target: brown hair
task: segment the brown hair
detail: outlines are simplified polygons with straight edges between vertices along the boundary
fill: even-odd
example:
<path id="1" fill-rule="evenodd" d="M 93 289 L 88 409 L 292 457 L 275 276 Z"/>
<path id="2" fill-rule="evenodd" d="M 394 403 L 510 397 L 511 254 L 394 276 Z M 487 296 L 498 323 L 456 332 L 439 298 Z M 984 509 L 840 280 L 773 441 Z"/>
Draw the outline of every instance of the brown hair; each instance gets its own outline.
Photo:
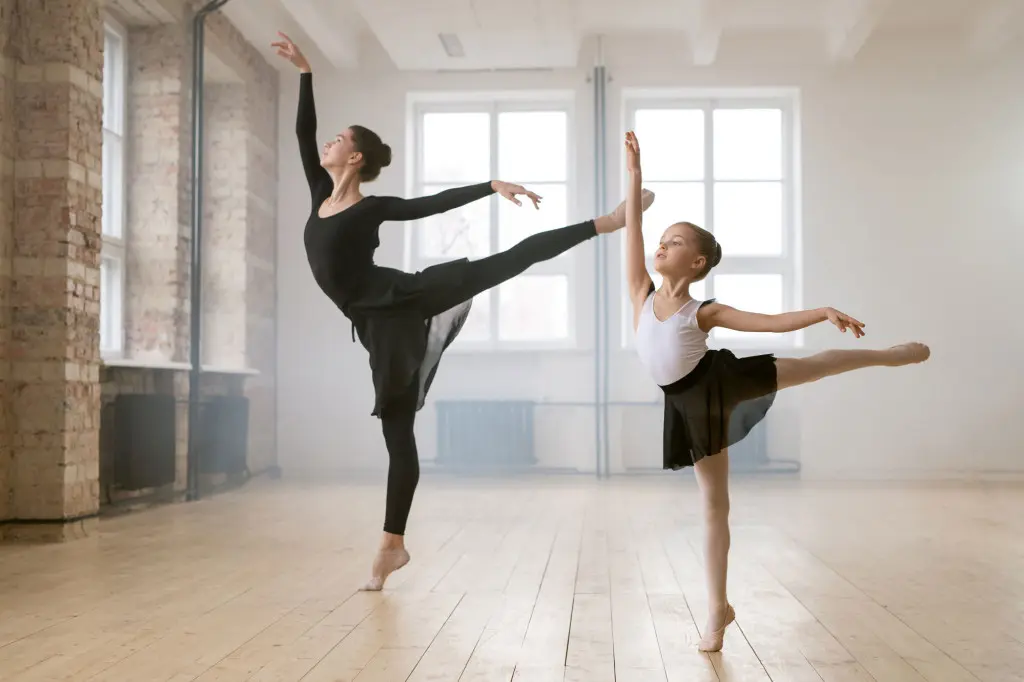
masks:
<path id="1" fill-rule="evenodd" d="M 698 252 L 706 258 L 706 264 L 698 274 L 695 281 L 703 280 L 710 272 L 713 268 L 719 264 L 722 258 L 722 249 L 714 235 L 710 232 L 690 222 L 683 222 L 679 224 L 689 227 L 697 238 Z"/>
<path id="2" fill-rule="evenodd" d="M 367 182 L 375 180 L 379 176 L 381 169 L 390 165 L 392 156 L 391 147 L 383 142 L 375 132 L 361 125 L 351 125 L 350 129 L 355 147 L 363 156 L 363 165 L 360 169 L 360 179 Z"/>

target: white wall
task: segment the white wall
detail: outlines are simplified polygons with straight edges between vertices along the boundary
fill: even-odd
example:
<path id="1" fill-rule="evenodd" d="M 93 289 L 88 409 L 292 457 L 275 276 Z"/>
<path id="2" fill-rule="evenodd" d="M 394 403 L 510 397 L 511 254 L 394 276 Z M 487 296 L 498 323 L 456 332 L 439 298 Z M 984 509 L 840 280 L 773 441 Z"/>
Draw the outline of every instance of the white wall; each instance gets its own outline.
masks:
<path id="1" fill-rule="evenodd" d="M 924 340 L 933 347 L 933 360 L 925 366 L 898 370 L 870 370 L 799 389 L 780 398 L 771 441 L 774 456 L 799 455 L 807 477 L 942 477 L 1024 470 L 1015 446 L 1024 436 L 1024 424 L 1014 414 L 1022 402 L 1014 355 L 1024 339 L 1024 324 L 1010 295 L 1024 286 L 1017 260 L 1024 249 L 1024 203 L 1017 199 L 1024 160 L 1024 93 L 1020 87 L 1021 54 L 1018 50 L 989 62 L 970 61 L 943 36 L 932 39 L 878 38 L 852 66 L 826 68 L 810 55 L 801 60 L 752 58 L 770 44 L 732 50 L 714 68 L 690 69 L 675 45 L 623 40 L 607 45 L 606 58 L 613 81 L 609 89 L 609 149 L 620 149 L 622 87 L 797 86 L 801 89 L 803 294 L 806 307 L 834 305 L 867 321 L 869 336 L 859 344 L 880 347 L 907 340 Z M 364 349 L 351 341 L 348 322 L 314 285 L 302 246 L 302 228 L 310 207 L 293 135 L 298 76 L 282 83 L 279 263 L 279 462 L 285 470 L 313 472 L 387 466 L 378 420 L 369 417 L 373 395 Z M 369 191 L 405 195 L 406 93 L 425 90 L 574 89 L 577 93 L 578 177 L 591 178 L 592 96 L 586 69 L 548 73 L 462 74 L 412 74 L 395 72 L 378 52 L 356 73 L 315 72 L 321 138 L 354 122 L 370 126 L 393 146 L 395 162 Z M 593 399 L 592 243 L 576 250 L 581 276 L 577 320 L 582 349 L 531 356 L 513 353 L 479 356 L 447 354 L 430 397 L 488 397 L 583 401 Z M 540 409 L 537 446 L 544 465 L 593 469 L 593 412 L 586 408 Z M 630 407 L 611 413 L 612 466 L 660 464 L 659 414 Z M 657 396 L 629 351 L 617 351 L 613 360 L 613 399 L 642 400 Z M 385 224 L 377 262 L 402 266 L 403 227 Z M 852 343 L 823 325 L 808 331 L 805 352 Z M 417 424 L 422 459 L 434 457 L 433 412 L 429 401 Z M 585 182 L 574 218 L 590 217 L 593 199 Z M 618 192 L 618 165 L 608 186 Z"/>

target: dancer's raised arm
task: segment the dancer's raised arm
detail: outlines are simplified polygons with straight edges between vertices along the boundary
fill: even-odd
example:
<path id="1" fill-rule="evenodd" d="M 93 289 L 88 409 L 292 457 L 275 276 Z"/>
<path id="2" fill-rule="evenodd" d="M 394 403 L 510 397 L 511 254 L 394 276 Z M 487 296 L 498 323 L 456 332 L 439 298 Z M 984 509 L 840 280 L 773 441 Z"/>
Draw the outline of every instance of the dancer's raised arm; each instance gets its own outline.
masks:
<path id="1" fill-rule="evenodd" d="M 484 183 L 449 189 L 433 195 L 408 199 L 396 197 L 380 197 L 381 203 L 384 213 L 382 219 L 392 221 L 405 221 L 416 220 L 457 208 L 492 194 L 497 193 L 516 204 L 521 205 L 516 195 L 526 195 L 538 209 L 541 197 L 519 185 L 500 181 L 492 181 Z"/>
<path id="2" fill-rule="evenodd" d="M 330 193 L 332 184 L 329 174 L 322 168 L 320 151 L 316 140 L 317 124 L 311 69 L 308 61 L 292 40 L 283 33 L 279 33 L 281 40 L 271 43 L 277 50 L 278 55 L 288 60 L 300 70 L 300 85 L 296 123 L 296 134 L 298 141 L 300 154 L 307 181 L 314 199 L 318 197 L 322 198 Z"/>
<path id="3" fill-rule="evenodd" d="M 634 329 L 638 321 L 640 312 L 652 286 L 652 281 L 646 267 L 642 230 L 642 177 L 639 144 L 634 132 L 626 132 L 625 142 L 628 176 L 626 203 L 626 262 L 628 289 L 633 308 Z"/>

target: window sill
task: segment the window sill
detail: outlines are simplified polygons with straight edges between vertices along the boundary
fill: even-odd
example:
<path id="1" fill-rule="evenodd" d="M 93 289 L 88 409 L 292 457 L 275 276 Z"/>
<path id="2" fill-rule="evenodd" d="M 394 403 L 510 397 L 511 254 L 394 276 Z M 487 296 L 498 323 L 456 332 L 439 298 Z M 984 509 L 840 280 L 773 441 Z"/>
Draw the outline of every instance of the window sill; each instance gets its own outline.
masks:
<path id="1" fill-rule="evenodd" d="M 191 367 L 190 363 L 156 360 L 152 360 L 112 357 L 101 359 L 101 361 L 104 366 L 115 368 L 130 368 L 160 370 L 177 371 L 189 371 Z"/>
<path id="2" fill-rule="evenodd" d="M 107 367 L 116 368 L 129 368 L 151 370 L 180 371 L 186 372 L 192 369 L 191 363 L 180 362 L 110 357 L 101 359 L 102 364 Z M 207 374 L 239 375 L 256 376 L 260 374 L 259 370 L 247 368 L 224 367 L 208 365 L 203 365 L 200 373 Z"/>

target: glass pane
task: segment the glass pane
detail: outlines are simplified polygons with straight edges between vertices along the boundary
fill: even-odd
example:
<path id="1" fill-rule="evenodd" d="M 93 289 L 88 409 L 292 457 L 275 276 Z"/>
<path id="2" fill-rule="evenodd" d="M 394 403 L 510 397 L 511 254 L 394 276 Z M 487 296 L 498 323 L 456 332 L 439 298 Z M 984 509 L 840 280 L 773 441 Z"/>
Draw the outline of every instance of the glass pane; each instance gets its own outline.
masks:
<path id="1" fill-rule="evenodd" d="M 714 198 L 715 214 L 714 233 L 722 247 L 724 256 L 756 256 L 781 255 L 783 246 L 783 219 L 782 182 L 747 182 L 743 183 L 716 183 L 714 187 Z"/>
<path id="2" fill-rule="evenodd" d="M 783 312 L 783 277 L 779 274 L 723 274 L 714 276 L 714 294 L 717 302 L 748 312 L 767 314 L 778 314 Z M 742 337 L 746 339 L 775 336 L 770 333 L 750 333 L 718 328 L 713 331 L 715 337 L 721 339 Z"/>
<path id="3" fill-rule="evenodd" d="M 714 175 L 716 179 L 774 180 L 782 178 L 782 111 L 778 109 L 718 109 L 713 112 L 713 127 Z"/>
<path id="4" fill-rule="evenodd" d="M 502 341 L 535 341 L 567 339 L 569 332 L 568 277 L 564 275 L 522 275 L 499 286 L 499 336 Z"/>
<path id="5" fill-rule="evenodd" d="M 705 151 L 704 138 L 704 111 L 691 109 L 639 109 L 635 116 L 635 130 L 641 149 L 641 159 L 644 178 L 651 181 L 688 180 L 704 180 Z"/>
<path id="6" fill-rule="evenodd" d="M 489 199 L 476 201 L 458 208 L 425 219 L 414 229 L 418 229 L 419 255 L 426 258 L 479 258 L 490 254 L 490 208 Z M 449 188 L 451 186 L 428 185 L 423 188 L 424 195 L 431 195 Z"/>
<path id="7" fill-rule="evenodd" d="M 542 231 L 564 226 L 568 223 L 567 190 L 565 185 L 535 185 L 531 187 L 542 199 L 540 210 L 536 210 L 528 199 L 523 199 L 524 206 L 519 207 L 508 201 L 501 198 L 497 199 L 499 207 L 499 248 L 503 250 L 509 248 L 528 236 Z M 558 257 L 566 257 L 568 252 Z"/>
<path id="8" fill-rule="evenodd" d="M 568 120 L 565 111 L 542 111 L 538 112 L 508 112 L 500 114 L 498 120 L 498 179 L 520 183 L 535 182 L 563 182 L 567 180 L 568 151 L 567 146 L 567 132 Z"/>
<path id="9" fill-rule="evenodd" d="M 100 346 L 103 351 L 120 350 L 120 329 L 121 325 L 120 312 L 120 293 L 121 281 L 120 260 L 109 257 L 102 257 L 100 265 Z"/>
<path id="10" fill-rule="evenodd" d="M 119 137 L 104 129 L 101 159 L 103 191 L 102 196 L 102 234 L 117 238 L 122 236 L 122 223 L 124 199 L 124 191 L 122 141 Z"/>
<path id="11" fill-rule="evenodd" d="M 486 113 L 428 113 L 423 116 L 423 180 L 432 183 L 464 183 L 482 182 L 490 180 L 490 115 Z"/>
<path id="12" fill-rule="evenodd" d="M 113 115 L 116 98 L 115 97 L 117 75 L 116 60 L 116 52 L 120 47 L 120 39 L 109 31 L 105 31 L 104 50 L 103 87 L 103 128 L 113 128 Z"/>
<path id="13" fill-rule="evenodd" d="M 670 225 L 684 221 L 691 222 L 703 228 L 705 220 L 705 193 L 704 184 L 695 182 L 679 183 L 645 182 L 644 187 L 656 193 L 655 200 L 651 207 L 643 215 L 643 228 L 645 251 L 648 256 L 653 256 L 660 243 L 661 236 Z"/>
<path id="14" fill-rule="evenodd" d="M 689 290 L 691 297 L 697 300 L 706 300 L 706 280 L 700 280 L 702 281 L 691 283 Z M 659 273 L 655 271 L 652 264 L 648 266 L 649 273 L 656 289 L 661 287 L 663 278 Z"/>
<path id="15" fill-rule="evenodd" d="M 462 329 L 453 344 L 488 341 L 491 337 L 490 320 L 490 308 L 491 296 L 490 292 L 484 292 L 474 297 L 469 315 Z"/>

